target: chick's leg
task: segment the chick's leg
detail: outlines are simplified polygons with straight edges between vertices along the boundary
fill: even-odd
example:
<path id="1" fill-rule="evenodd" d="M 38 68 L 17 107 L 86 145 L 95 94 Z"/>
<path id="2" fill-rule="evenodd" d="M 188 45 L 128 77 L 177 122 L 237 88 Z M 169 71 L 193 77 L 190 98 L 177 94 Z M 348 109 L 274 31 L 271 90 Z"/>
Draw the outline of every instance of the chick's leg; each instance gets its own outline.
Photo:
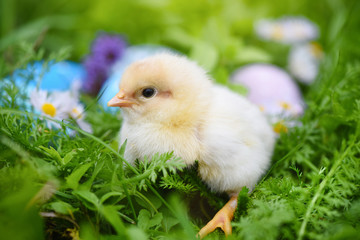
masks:
<path id="1" fill-rule="evenodd" d="M 199 231 L 198 235 L 201 239 L 219 227 L 223 230 L 226 236 L 230 235 L 232 232 L 231 221 L 234 215 L 237 205 L 237 194 L 236 196 L 232 196 L 230 199 L 222 209 L 218 211 L 212 220 L 205 226 Z"/>

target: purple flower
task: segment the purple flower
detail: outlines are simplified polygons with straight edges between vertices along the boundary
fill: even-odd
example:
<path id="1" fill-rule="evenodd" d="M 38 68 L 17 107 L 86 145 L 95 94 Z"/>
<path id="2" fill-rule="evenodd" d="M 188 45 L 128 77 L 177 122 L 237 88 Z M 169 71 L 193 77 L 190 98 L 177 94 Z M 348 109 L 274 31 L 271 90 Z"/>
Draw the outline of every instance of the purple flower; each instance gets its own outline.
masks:
<path id="1" fill-rule="evenodd" d="M 108 67 L 104 62 L 100 60 L 94 55 L 88 55 L 83 63 L 86 71 L 86 79 L 84 83 L 83 84 L 83 90 L 88 93 L 92 95 L 96 95 L 99 91 L 106 80 L 108 76 Z"/>
<path id="2" fill-rule="evenodd" d="M 83 64 L 86 70 L 86 77 L 83 88 L 84 88 L 84 91 L 92 95 L 96 95 L 99 91 L 106 80 L 107 79 L 113 64 L 120 59 L 123 55 L 125 51 L 126 46 L 126 42 L 118 35 L 110 35 L 102 33 L 97 36 L 92 45 L 91 54 L 86 57 Z"/>
<path id="3" fill-rule="evenodd" d="M 94 41 L 92 47 L 92 52 L 99 60 L 103 61 L 106 65 L 111 65 L 116 62 L 119 58 L 121 58 L 124 53 L 124 51 L 126 47 L 126 42 L 118 35 L 117 35 L 100 34 Z"/>

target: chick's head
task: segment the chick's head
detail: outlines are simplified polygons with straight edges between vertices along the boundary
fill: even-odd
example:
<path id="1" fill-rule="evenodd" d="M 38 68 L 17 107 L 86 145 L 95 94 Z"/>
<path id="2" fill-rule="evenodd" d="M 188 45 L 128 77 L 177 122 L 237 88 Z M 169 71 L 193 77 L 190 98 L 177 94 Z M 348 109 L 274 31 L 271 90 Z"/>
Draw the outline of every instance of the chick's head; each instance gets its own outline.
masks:
<path id="1" fill-rule="evenodd" d="M 155 121 L 160 123 L 173 122 L 171 123 L 190 122 L 197 119 L 206 108 L 211 97 L 211 82 L 207 76 L 205 71 L 195 63 L 183 57 L 167 53 L 163 53 L 134 63 L 127 68 L 123 75 L 120 85 L 120 90 L 118 94 L 109 101 L 108 106 L 114 106 L 121 107 L 125 118 L 130 121 Z"/>

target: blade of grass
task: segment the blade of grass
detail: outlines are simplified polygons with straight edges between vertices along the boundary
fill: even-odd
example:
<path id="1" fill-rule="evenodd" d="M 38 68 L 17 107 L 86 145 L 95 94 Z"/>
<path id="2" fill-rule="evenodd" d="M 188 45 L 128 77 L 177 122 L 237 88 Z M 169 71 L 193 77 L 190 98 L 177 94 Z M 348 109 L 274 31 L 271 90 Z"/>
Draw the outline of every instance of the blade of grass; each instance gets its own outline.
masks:
<path id="1" fill-rule="evenodd" d="M 26 115 L 34 118 L 35 117 L 40 117 L 47 120 L 56 122 L 56 123 L 74 130 L 82 134 L 87 137 L 88 137 L 102 145 L 109 150 L 123 162 L 128 166 L 130 170 L 134 172 L 135 174 L 139 174 L 139 172 L 127 161 L 122 157 L 120 153 L 113 149 L 110 145 L 106 143 L 102 140 L 91 134 L 79 128 L 59 120 L 53 119 L 49 117 L 33 113 L 16 110 L 10 109 L 0 109 L 0 114 L 9 114 Z M 156 190 L 155 188 L 151 186 L 151 182 L 148 178 L 147 180 L 148 186 L 151 191 L 157 196 L 170 211 L 176 216 L 176 212 L 174 210 Z"/>
<path id="2" fill-rule="evenodd" d="M 352 140 L 348 145 L 348 146 L 343 152 L 341 156 L 335 160 L 335 162 L 328 173 L 323 180 L 319 185 L 314 195 L 311 200 L 310 204 L 309 204 L 299 231 L 298 240 L 302 240 L 303 238 L 305 233 L 306 227 L 311 217 L 311 215 L 316 205 L 320 200 L 324 189 L 335 173 L 336 172 L 343 161 L 348 154 L 350 150 L 354 146 L 356 137 L 354 136 Z M 347 142 L 344 142 L 343 146 L 345 146 Z"/>

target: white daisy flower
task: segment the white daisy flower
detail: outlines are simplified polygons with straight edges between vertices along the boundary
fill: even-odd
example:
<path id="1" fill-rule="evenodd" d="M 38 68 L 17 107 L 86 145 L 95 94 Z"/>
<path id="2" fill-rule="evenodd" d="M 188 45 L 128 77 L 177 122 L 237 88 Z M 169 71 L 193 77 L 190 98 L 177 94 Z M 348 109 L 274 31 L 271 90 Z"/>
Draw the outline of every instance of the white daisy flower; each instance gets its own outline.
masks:
<path id="1" fill-rule="evenodd" d="M 318 38 L 319 32 L 318 27 L 311 21 L 304 17 L 284 17 L 279 19 L 262 19 L 255 23 L 255 31 L 257 35 L 261 38 L 265 40 L 278 42 L 286 44 L 295 44 L 304 42 L 312 40 Z"/>
<path id="2" fill-rule="evenodd" d="M 70 94 L 62 95 L 60 93 L 56 93 L 49 95 L 47 91 L 39 90 L 33 90 L 30 95 L 30 101 L 36 110 L 40 112 L 40 114 L 54 119 L 59 120 L 67 119 L 69 115 L 68 114 L 71 109 L 71 107 L 73 100 L 72 98 L 69 98 Z M 53 126 L 60 127 L 57 123 L 51 121 L 47 121 L 49 129 Z"/>
<path id="3" fill-rule="evenodd" d="M 92 129 L 90 124 L 86 122 L 85 123 L 84 116 L 85 118 L 84 111 L 84 107 L 82 104 L 78 103 L 71 109 L 70 115 L 77 123 L 81 129 L 87 132 L 92 133 Z"/>
<path id="4" fill-rule="evenodd" d="M 78 99 L 80 94 L 80 91 L 82 87 L 82 83 L 80 79 L 74 79 L 74 80 L 70 87 L 70 91 L 72 96 L 76 99 Z"/>
<path id="5" fill-rule="evenodd" d="M 295 77 L 300 81 L 306 84 L 312 83 L 315 79 L 318 73 L 320 62 L 323 56 L 323 52 L 321 47 L 319 44 L 312 42 L 314 43 L 309 43 L 305 44 L 297 45 L 292 48 L 289 55 L 288 62 L 288 68 L 291 74 Z"/>
<path id="6" fill-rule="evenodd" d="M 30 102 L 40 114 L 60 121 L 66 119 L 72 118 L 76 121 L 80 128 L 86 131 L 92 133 L 91 125 L 84 121 L 84 108 L 73 95 L 71 91 L 59 92 L 54 92 L 49 95 L 47 91 L 39 90 L 34 90 L 30 95 Z M 60 128 L 60 124 L 52 121 L 46 121 L 49 128 L 53 127 Z"/>

